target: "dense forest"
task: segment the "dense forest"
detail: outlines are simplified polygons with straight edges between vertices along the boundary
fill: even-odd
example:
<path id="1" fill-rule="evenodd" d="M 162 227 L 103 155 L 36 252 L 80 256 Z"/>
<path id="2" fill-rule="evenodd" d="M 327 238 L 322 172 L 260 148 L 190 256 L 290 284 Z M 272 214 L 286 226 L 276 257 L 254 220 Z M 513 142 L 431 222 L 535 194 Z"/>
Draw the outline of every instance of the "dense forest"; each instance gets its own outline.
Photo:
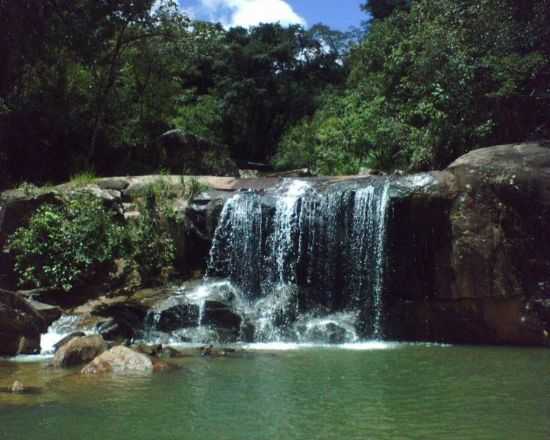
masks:
<path id="1" fill-rule="evenodd" d="M 26 181 L 37 183 L 59 182 L 84 171 L 101 175 L 150 173 L 164 170 L 181 173 L 197 172 L 192 161 L 179 166 L 155 154 L 161 134 L 176 128 L 201 142 L 192 142 L 185 148 L 210 148 L 194 152 L 213 165 L 208 170 L 222 175 L 225 161 L 270 163 L 278 169 L 306 167 L 316 174 L 353 174 L 364 168 L 416 170 L 441 168 L 466 151 L 484 145 L 550 137 L 550 0 L 370 0 L 363 5 L 364 24 L 362 29 L 344 33 L 320 24 L 307 28 L 266 23 L 252 28 L 225 29 L 219 24 L 191 20 L 182 13 L 175 2 L 146 0 L 0 0 L 0 189 Z"/>

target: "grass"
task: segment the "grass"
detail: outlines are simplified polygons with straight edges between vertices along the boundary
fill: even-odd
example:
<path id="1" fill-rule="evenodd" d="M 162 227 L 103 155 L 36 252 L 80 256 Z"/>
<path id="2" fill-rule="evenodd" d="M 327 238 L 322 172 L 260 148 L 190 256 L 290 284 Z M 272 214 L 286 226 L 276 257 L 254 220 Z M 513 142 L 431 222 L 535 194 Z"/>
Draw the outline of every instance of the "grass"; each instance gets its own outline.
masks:
<path id="1" fill-rule="evenodd" d="M 90 184 L 94 182 L 97 177 L 94 171 L 83 171 L 72 176 L 69 183 L 71 186 L 78 187 L 82 187 Z"/>

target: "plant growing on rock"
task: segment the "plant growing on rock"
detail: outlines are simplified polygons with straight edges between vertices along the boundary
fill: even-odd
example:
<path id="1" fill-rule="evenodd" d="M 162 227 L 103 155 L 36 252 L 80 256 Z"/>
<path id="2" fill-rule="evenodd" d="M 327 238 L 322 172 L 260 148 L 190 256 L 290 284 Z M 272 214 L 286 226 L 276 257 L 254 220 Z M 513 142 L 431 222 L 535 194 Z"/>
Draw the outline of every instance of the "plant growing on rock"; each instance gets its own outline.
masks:
<path id="1" fill-rule="evenodd" d="M 91 279 L 103 265 L 128 254 L 130 243 L 124 226 L 117 224 L 113 213 L 106 210 L 99 199 L 87 194 L 78 194 L 62 205 L 47 204 L 40 207 L 32 217 L 28 225 L 19 229 L 10 237 L 9 248 L 15 255 L 15 267 L 21 287 L 36 287 L 59 288 L 67 291 Z"/>
<path id="2" fill-rule="evenodd" d="M 87 185 L 92 184 L 97 177 L 94 171 L 84 171 L 79 173 L 72 176 L 69 184 L 72 186 L 77 187 L 83 187 Z"/>
<path id="3" fill-rule="evenodd" d="M 166 206 L 160 205 L 155 190 L 151 189 L 146 193 L 144 206 L 140 207 L 141 214 L 138 220 L 129 226 L 129 234 L 132 245 L 132 256 L 138 265 L 141 276 L 146 283 L 158 277 L 165 268 L 169 267 L 173 264 L 175 257 L 175 246 L 173 241 L 169 234 L 167 225 L 165 224 L 166 218 L 161 218 L 161 210 L 165 210 L 170 209 Z"/>

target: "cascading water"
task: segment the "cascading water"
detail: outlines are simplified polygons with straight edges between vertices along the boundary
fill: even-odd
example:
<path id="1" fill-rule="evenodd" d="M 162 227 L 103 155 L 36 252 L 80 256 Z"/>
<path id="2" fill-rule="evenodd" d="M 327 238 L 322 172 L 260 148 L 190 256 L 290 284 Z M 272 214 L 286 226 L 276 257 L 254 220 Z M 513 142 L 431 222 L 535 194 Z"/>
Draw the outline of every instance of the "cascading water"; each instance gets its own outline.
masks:
<path id="1" fill-rule="evenodd" d="M 170 332 L 182 341 L 207 342 L 213 338 L 212 328 L 209 326 L 209 313 L 217 316 L 225 326 L 223 337 L 231 334 L 249 342 L 355 342 L 361 337 L 383 339 L 383 290 L 386 263 L 385 249 L 390 198 L 390 178 L 373 179 L 340 183 L 316 182 L 317 185 L 304 180 L 286 180 L 273 191 L 241 191 L 226 202 L 220 215 L 209 258 L 207 274 L 202 284 L 189 290 L 183 289 L 169 303 L 162 305 L 161 310 L 153 311 L 149 321 L 153 328 L 161 326 L 163 310 L 179 308 L 182 327 Z M 232 333 L 236 321 L 241 327 Z M 190 314 L 190 304 L 197 308 Z M 229 319 L 229 325 L 222 320 Z"/>
<path id="2" fill-rule="evenodd" d="M 346 186 L 320 190 L 301 180 L 286 181 L 273 193 L 244 192 L 238 194 L 227 202 L 222 212 L 211 251 L 207 277 L 228 279 L 242 290 L 241 310 L 248 314 L 256 327 L 256 339 L 265 340 L 295 339 L 297 335 L 295 323 L 307 315 L 316 320 L 333 313 L 347 314 L 362 321 L 363 333 L 372 338 L 382 338 L 383 280 L 386 261 L 385 249 L 389 202 L 390 184 L 388 179 L 378 179 L 365 186 Z"/>
<path id="3" fill-rule="evenodd" d="M 295 281 L 296 267 L 296 261 L 292 256 L 295 251 L 296 238 L 300 231 L 299 227 L 300 203 L 305 194 L 312 189 L 310 185 L 302 181 L 292 181 L 282 192 L 282 193 L 277 199 L 275 209 L 273 231 L 271 238 L 271 254 L 275 260 L 273 277 L 275 282 L 279 284 Z"/>
<path id="4" fill-rule="evenodd" d="M 353 259 L 351 278 L 351 288 L 359 307 L 370 300 L 372 312 L 372 337 L 378 339 L 383 337 L 382 321 L 383 299 L 383 281 L 386 258 L 385 250 L 386 246 L 386 229 L 388 218 L 389 190 L 389 183 L 387 182 L 381 187 L 370 186 L 356 191 L 354 199 L 353 219 L 351 245 L 353 250 L 351 254 Z"/>

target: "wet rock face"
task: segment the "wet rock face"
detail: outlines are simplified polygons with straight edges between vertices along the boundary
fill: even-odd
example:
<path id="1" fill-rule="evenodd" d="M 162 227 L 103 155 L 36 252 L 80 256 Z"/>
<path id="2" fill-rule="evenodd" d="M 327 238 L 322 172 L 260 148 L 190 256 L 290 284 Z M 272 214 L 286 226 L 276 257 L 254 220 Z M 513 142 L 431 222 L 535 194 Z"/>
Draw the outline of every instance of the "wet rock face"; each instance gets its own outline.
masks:
<path id="1" fill-rule="evenodd" d="M 550 263 L 550 250 L 544 245 L 550 237 L 550 218 L 550 150 L 534 144 L 496 147 L 474 151 L 456 161 L 448 169 L 455 176 L 461 192 L 455 201 L 451 212 L 453 253 L 451 263 L 457 277 L 457 282 L 451 294 L 456 297 L 463 297 L 467 291 L 470 297 L 511 297 L 534 293 L 538 285 L 548 282 Z"/>
<path id="2" fill-rule="evenodd" d="M 22 298 L 13 292 L 0 289 L 0 356 L 13 356 L 19 354 L 34 354 L 40 352 L 40 340 L 41 332 L 45 331 L 47 326 L 46 322 L 40 314 L 29 304 Z"/>
<path id="3" fill-rule="evenodd" d="M 548 334 L 549 324 L 540 306 L 550 295 L 550 208 L 550 149 L 535 143 L 492 147 L 473 151 L 459 159 L 440 175 L 441 183 L 430 193 L 417 195 L 397 202 L 393 214 L 394 248 L 391 252 L 393 272 L 388 287 L 386 316 L 389 336 L 405 339 L 468 343 L 487 343 L 533 345 L 549 344 Z"/>
<path id="4" fill-rule="evenodd" d="M 539 143 L 491 147 L 473 151 L 457 160 L 447 170 L 416 176 L 392 176 L 390 185 L 404 188 L 392 194 L 387 230 L 387 266 L 383 281 L 383 336 L 388 339 L 437 341 L 463 343 L 550 345 L 550 148 Z M 322 206 L 306 232 L 318 242 L 317 228 L 323 228 L 331 214 L 335 219 L 323 249 L 311 261 L 301 258 L 296 267 L 296 282 L 303 293 L 297 296 L 299 313 L 310 311 L 317 305 L 330 310 L 357 307 L 340 277 L 351 267 L 346 255 L 332 252 L 331 248 L 351 226 L 344 214 L 353 209 L 354 201 L 350 198 L 341 202 L 342 215 Z M 178 252 L 179 264 L 187 270 L 204 269 L 221 211 L 228 198 L 241 189 L 250 188 L 262 193 L 280 183 L 279 179 L 255 179 L 245 180 L 205 178 L 213 189 L 181 208 L 185 219 Z M 43 321 L 34 311 L 0 292 L 0 354 L 37 351 Z M 231 297 L 206 297 L 202 324 L 217 330 L 223 340 L 235 340 L 242 329 L 241 339 L 252 340 L 257 329 L 236 313 Z M 41 203 L 59 201 L 54 193 L 39 196 L 3 195 L 0 205 L 0 249 L 9 234 L 25 221 Z M 101 330 L 107 338 L 130 337 L 130 332 L 142 330 L 147 309 L 117 303 L 95 312 L 106 320 Z M 159 311 L 158 330 L 169 332 L 198 325 L 199 307 L 186 301 L 165 304 Z M 98 185 L 116 200 L 137 197 L 139 188 L 159 177 L 150 176 L 141 178 L 124 178 L 98 181 Z M 250 265 L 237 264 L 236 277 L 242 273 L 251 290 L 257 290 L 260 258 L 255 258 Z M 277 200 L 266 197 L 260 208 L 267 218 L 273 219 Z M 308 179 L 323 191 L 340 185 L 336 179 Z M 325 329 L 334 343 L 342 338 L 341 329 Z M 430 179 L 431 183 L 417 188 L 410 184 L 418 177 Z M 8 266 L 9 255 L 3 252 L 0 259 L 0 272 Z M 364 187 L 364 180 L 352 182 L 343 180 L 341 186 Z M 274 224 L 272 220 L 260 225 L 253 225 L 268 233 Z M 322 287 L 331 284 L 334 294 L 327 295 Z M 9 282 L 9 273 L 0 274 L 0 282 Z M 244 252 L 236 252 L 234 260 L 241 263 Z M 211 275 L 225 276 L 224 267 Z M 236 250 L 235 246 L 222 246 L 224 251 Z M 314 277 L 309 276 L 309 266 L 314 268 Z M 361 321 L 367 322 L 369 317 L 361 315 Z"/>
<path id="5" fill-rule="evenodd" d="M 156 320 L 156 329 L 165 332 L 170 332 L 184 328 L 193 327 L 198 324 L 199 316 L 199 305 L 188 303 L 185 299 L 174 297 L 165 301 L 155 308 Z"/>
<path id="6" fill-rule="evenodd" d="M 201 324 L 227 330 L 234 331 L 238 334 L 242 320 L 242 318 L 232 310 L 227 304 L 216 301 L 206 301 L 204 307 L 205 308 L 203 317 Z"/>
<path id="7" fill-rule="evenodd" d="M 97 332 L 107 341 L 117 341 L 130 340 L 135 337 L 136 332 L 140 331 L 143 327 L 147 311 L 146 307 L 138 302 L 121 298 L 120 301 L 105 302 L 96 306 L 92 311 L 92 315 L 108 318 L 104 321 L 99 323 L 96 328 Z"/>
<path id="8" fill-rule="evenodd" d="M 118 321 L 113 318 L 108 318 L 107 320 L 99 323 L 96 327 L 97 332 L 104 340 L 109 341 L 128 341 L 132 339 L 135 335 L 135 329 L 131 325 L 126 322 L 122 321 Z"/>

